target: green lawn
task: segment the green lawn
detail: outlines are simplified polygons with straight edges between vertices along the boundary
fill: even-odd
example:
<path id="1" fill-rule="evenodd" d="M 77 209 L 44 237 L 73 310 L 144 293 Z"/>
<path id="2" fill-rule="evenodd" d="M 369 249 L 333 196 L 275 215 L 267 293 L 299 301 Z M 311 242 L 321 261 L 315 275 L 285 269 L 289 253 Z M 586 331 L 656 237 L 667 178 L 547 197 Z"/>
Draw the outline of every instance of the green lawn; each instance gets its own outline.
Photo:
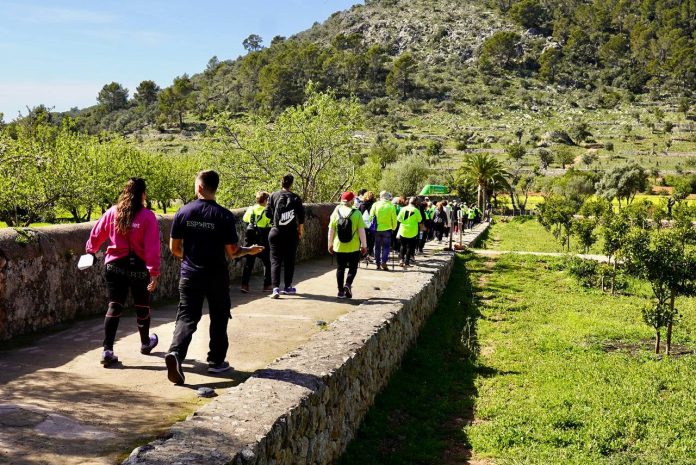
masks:
<path id="1" fill-rule="evenodd" d="M 379 397 L 339 464 L 449 464 L 462 463 L 509 464 L 631 464 L 696 463 L 696 361 L 696 299 L 682 299 L 677 305 L 685 316 L 675 331 L 675 343 L 692 354 L 662 360 L 651 353 L 652 331 L 641 321 L 640 308 L 647 296 L 647 286 L 635 286 L 637 295 L 611 296 L 600 291 L 583 289 L 562 268 L 562 259 L 511 255 L 488 259 L 470 256 L 459 257 L 452 278 L 439 306 L 386 389 Z M 468 357 L 466 347 L 477 346 L 478 358 Z M 472 322 L 476 337 L 467 338 Z"/>
<path id="2" fill-rule="evenodd" d="M 517 217 L 511 218 L 495 217 L 492 225 L 479 242 L 478 247 L 493 250 L 543 252 L 562 252 L 560 242 L 539 223 L 536 217 Z M 601 233 L 598 232 L 598 242 L 590 249 L 590 253 L 601 254 Z M 571 251 L 579 253 L 584 252 L 574 236 L 571 240 Z"/>
<path id="3" fill-rule="evenodd" d="M 475 422 L 464 430 L 477 456 L 493 458 L 495 463 L 566 464 L 629 464 L 696 463 L 696 359 L 693 354 L 696 344 L 696 299 L 683 299 L 678 305 L 685 317 L 675 335 L 676 341 L 692 351 L 691 355 L 661 360 L 650 353 L 651 330 L 641 322 L 640 309 L 646 297 L 632 296 L 612 297 L 599 291 L 585 291 L 562 271 L 555 271 L 560 260 L 531 257 L 505 256 L 496 260 L 488 281 L 479 295 L 482 315 L 478 325 L 478 337 L 482 348 L 479 363 L 488 367 L 493 375 L 476 379 L 476 389 L 479 394 L 475 409 Z"/>

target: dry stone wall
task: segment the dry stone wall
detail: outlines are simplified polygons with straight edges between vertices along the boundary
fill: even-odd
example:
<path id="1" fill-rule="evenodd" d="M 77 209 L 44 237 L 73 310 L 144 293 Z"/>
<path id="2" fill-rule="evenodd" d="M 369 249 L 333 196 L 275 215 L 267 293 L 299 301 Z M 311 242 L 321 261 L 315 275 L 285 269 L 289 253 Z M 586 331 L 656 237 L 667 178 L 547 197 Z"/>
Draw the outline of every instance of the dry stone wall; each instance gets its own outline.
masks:
<path id="1" fill-rule="evenodd" d="M 83 272 L 77 269 L 77 263 L 94 222 L 32 229 L 15 230 L 11 228 L 0 229 L 0 341 L 37 331 L 82 317 L 104 312 L 106 291 L 103 276 L 103 252 L 99 254 L 96 266 Z M 298 252 L 299 261 L 326 253 L 326 232 L 333 205 L 308 205 L 305 233 Z M 168 251 L 169 234 L 173 215 L 158 216 L 160 226 L 162 255 L 161 274 L 158 290 L 153 297 L 155 301 L 178 298 L 178 285 L 179 263 Z M 243 259 L 230 263 L 230 275 L 232 279 L 242 276 Z M 240 221 L 238 225 L 238 233 L 242 239 L 244 226 Z M 241 218 L 244 210 L 235 210 L 236 217 Z M 257 260 L 257 267 L 262 266 Z"/>
<path id="2" fill-rule="evenodd" d="M 439 297 L 447 284 L 454 262 L 453 253 L 441 251 L 416 270 L 408 272 L 400 287 L 383 291 L 332 323 L 327 330 L 317 333 L 302 347 L 282 357 L 241 384 L 204 406 L 184 421 L 173 426 L 167 436 L 134 450 L 123 465 L 205 464 L 210 465 L 279 465 L 326 464 L 335 462 L 353 437 L 378 392 L 383 388 L 427 318 L 435 308 Z"/>

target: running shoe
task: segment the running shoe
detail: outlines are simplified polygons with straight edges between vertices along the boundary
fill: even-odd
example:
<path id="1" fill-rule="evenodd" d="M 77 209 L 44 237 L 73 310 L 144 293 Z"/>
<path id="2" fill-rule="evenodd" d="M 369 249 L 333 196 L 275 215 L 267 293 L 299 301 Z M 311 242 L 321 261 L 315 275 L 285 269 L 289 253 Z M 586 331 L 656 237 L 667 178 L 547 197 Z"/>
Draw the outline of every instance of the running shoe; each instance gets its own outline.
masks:
<path id="1" fill-rule="evenodd" d="M 344 285 L 344 290 L 345 298 L 350 299 L 352 298 L 352 293 L 351 286 L 347 285 L 345 287 Z"/>
<path id="2" fill-rule="evenodd" d="M 242 284 L 240 288 L 240 291 L 243 293 L 249 293 L 249 285 Z"/>
<path id="3" fill-rule="evenodd" d="M 212 362 L 208 362 L 208 370 L 206 370 L 210 373 L 221 373 L 230 370 L 231 368 L 230 364 L 226 361 L 222 361 L 224 362 L 216 363 Z"/>
<path id="4" fill-rule="evenodd" d="M 381 265 L 381 269 L 385 271 L 389 271 L 389 268 L 387 264 L 386 263 Z"/>
<path id="5" fill-rule="evenodd" d="M 337 296 L 338 299 L 344 299 L 346 298 L 344 290 L 339 290 Z"/>
<path id="6" fill-rule="evenodd" d="M 165 355 L 165 361 L 168 373 L 168 379 L 173 383 L 179 385 L 184 384 L 185 378 L 179 358 L 178 354 L 175 352 L 171 352 Z"/>
<path id="7" fill-rule="evenodd" d="M 158 337 L 156 334 L 152 334 L 149 338 L 149 343 L 147 344 L 141 345 L 141 349 L 140 350 L 141 354 L 145 354 L 146 355 L 150 354 L 153 349 L 158 345 Z"/>
<path id="8" fill-rule="evenodd" d="M 272 293 L 270 297 L 272 299 L 278 299 L 280 296 L 280 289 L 276 287 L 277 288 L 273 288 Z"/>
<path id="9" fill-rule="evenodd" d="M 112 350 L 104 350 L 101 357 L 101 364 L 105 367 L 107 367 L 118 363 L 118 358 L 114 353 Z"/>
<path id="10" fill-rule="evenodd" d="M 293 295 L 297 293 L 296 288 L 292 287 L 285 287 L 283 291 L 281 292 L 285 295 Z"/>

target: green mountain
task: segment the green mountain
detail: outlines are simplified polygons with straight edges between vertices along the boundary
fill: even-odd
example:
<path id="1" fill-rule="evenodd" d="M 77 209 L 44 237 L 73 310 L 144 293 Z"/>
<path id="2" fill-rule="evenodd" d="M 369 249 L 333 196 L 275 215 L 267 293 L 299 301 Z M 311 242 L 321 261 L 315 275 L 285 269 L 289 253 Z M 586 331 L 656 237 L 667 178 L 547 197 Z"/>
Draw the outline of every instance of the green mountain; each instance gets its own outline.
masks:
<path id="1" fill-rule="evenodd" d="M 590 109 L 599 107 L 610 108 L 646 93 L 651 101 L 681 99 L 690 105 L 696 82 L 696 0 L 591 1 L 585 0 L 373 0 L 333 14 L 329 19 L 289 38 L 274 37 L 265 48 L 259 40 L 248 40 L 248 54 L 233 60 L 220 61 L 214 56 L 204 71 L 175 79 L 174 85 L 164 89 L 140 88 L 131 101 L 125 100 L 123 89 L 112 83 L 100 95 L 101 104 L 72 114 L 80 117 L 79 126 L 93 134 L 105 130 L 131 134 L 147 127 L 177 127 L 188 121 L 188 130 L 202 129 L 211 116 L 224 110 L 234 113 L 253 111 L 274 114 L 303 100 L 305 87 L 310 80 L 321 89 L 332 87 L 339 96 L 355 95 L 376 114 L 386 114 L 392 102 L 446 102 L 450 107 L 480 101 L 496 101 L 508 106 L 543 108 L 545 104 L 557 106 L 556 94 L 567 95 L 570 101 Z"/>

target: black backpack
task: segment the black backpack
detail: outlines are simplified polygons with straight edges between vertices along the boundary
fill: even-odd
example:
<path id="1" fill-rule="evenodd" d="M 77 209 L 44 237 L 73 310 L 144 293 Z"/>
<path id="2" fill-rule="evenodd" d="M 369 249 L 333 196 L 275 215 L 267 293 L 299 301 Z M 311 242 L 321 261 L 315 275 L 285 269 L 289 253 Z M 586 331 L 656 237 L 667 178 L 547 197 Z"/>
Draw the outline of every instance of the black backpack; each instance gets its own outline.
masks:
<path id="1" fill-rule="evenodd" d="M 355 210 L 351 210 L 348 216 L 344 217 L 340 212 L 340 206 L 336 211 L 338 216 L 337 227 L 337 233 L 339 241 L 343 243 L 347 243 L 351 242 L 354 236 L 351 217 Z"/>
<path id="2" fill-rule="evenodd" d="M 257 222 L 263 214 L 257 217 L 255 213 L 252 211 L 250 222 L 247 227 L 245 233 L 245 238 L 248 243 L 253 244 L 257 241 L 259 237 L 259 233 L 258 229 Z"/>

